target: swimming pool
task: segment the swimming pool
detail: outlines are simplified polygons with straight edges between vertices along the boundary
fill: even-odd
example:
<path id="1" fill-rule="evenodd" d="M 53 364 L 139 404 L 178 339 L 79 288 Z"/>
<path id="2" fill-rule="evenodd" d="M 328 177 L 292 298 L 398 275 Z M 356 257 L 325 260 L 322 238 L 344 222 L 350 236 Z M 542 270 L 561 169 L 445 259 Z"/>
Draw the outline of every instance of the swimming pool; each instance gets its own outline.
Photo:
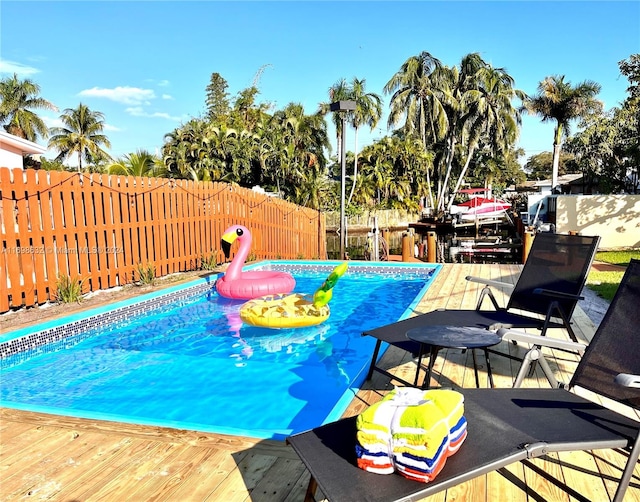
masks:
<path id="1" fill-rule="evenodd" d="M 291 434 L 337 419 L 344 411 L 365 378 L 375 339 L 361 336 L 362 331 L 407 317 L 440 270 L 440 265 L 350 262 L 348 271 L 335 288 L 329 321 L 315 327 L 275 330 L 244 325 L 237 313 L 243 302 L 221 298 L 214 289 L 216 275 L 142 297 L 0 336 L 1 369 L 0 406 L 87 418 L 163 426 L 261 438 L 282 439 Z M 251 268 L 289 271 L 296 277 L 296 292 L 313 292 L 338 262 L 295 262 L 263 262 Z"/>

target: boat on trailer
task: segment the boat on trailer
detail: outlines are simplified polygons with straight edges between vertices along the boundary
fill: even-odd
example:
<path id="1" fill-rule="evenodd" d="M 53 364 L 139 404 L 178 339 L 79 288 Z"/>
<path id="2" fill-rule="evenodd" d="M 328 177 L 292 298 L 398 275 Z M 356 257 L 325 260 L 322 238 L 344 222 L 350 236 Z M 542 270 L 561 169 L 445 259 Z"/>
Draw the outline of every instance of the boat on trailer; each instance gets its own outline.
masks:
<path id="1" fill-rule="evenodd" d="M 507 212 L 511 207 L 511 203 L 492 197 L 486 197 L 487 189 L 481 188 L 466 189 L 459 190 L 459 193 L 468 195 L 469 199 L 466 201 L 452 206 L 450 212 L 452 216 L 456 216 L 462 221 L 473 221 L 481 219 L 495 219 L 505 217 Z"/>

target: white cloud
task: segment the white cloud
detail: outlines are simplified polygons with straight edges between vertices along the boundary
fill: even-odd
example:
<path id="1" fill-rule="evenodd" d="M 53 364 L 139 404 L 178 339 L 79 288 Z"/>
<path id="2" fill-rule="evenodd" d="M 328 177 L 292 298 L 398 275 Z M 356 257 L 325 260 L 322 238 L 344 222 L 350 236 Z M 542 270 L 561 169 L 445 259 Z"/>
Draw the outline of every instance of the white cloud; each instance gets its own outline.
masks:
<path id="1" fill-rule="evenodd" d="M 161 80 L 149 79 L 145 79 L 145 82 L 148 82 L 157 86 L 158 87 L 167 87 L 171 85 L 169 80 L 165 79 Z"/>
<path id="2" fill-rule="evenodd" d="M 46 115 L 42 115 L 41 117 L 45 123 L 48 128 L 61 128 L 66 126 L 59 117 L 53 117 Z M 117 132 L 123 130 L 115 126 L 109 124 L 104 124 L 104 131 Z"/>
<path id="3" fill-rule="evenodd" d="M 171 95 L 167 94 L 163 94 L 162 97 L 163 100 L 172 100 L 174 99 Z"/>
<path id="4" fill-rule="evenodd" d="M 138 106 L 139 107 L 130 107 L 125 110 L 130 115 L 138 117 L 155 118 L 159 118 L 179 122 L 184 118 L 182 117 L 171 116 L 170 114 L 159 112 L 150 113 L 143 110 L 143 108 Z"/>
<path id="5" fill-rule="evenodd" d="M 30 76 L 40 72 L 41 71 L 36 68 L 12 61 L 4 60 L 0 59 L 0 74 L 11 74 L 16 73 L 19 77 L 25 77 Z"/>
<path id="6" fill-rule="evenodd" d="M 65 126 L 59 117 L 53 117 L 46 115 L 42 115 L 40 116 L 48 128 L 52 128 L 63 127 Z"/>
<path id="7" fill-rule="evenodd" d="M 91 89 L 84 90 L 79 93 L 79 96 L 83 96 L 105 98 L 120 103 L 131 105 L 149 104 L 151 100 L 156 98 L 154 91 L 149 89 L 144 89 L 133 87 L 123 86 L 119 86 L 112 89 L 101 88 L 95 87 Z"/>

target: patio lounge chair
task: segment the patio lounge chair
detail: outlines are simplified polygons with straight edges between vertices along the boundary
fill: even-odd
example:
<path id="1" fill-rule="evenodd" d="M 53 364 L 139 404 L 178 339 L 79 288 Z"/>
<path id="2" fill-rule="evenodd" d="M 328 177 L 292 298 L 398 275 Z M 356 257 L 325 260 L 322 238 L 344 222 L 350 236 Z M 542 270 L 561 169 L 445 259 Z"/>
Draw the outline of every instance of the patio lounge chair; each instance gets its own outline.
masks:
<path id="1" fill-rule="evenodd" d="M 621 475 L 614 501 L 622 502 L 640 454 L 640 423 L 624 415 L 640 417 L 640 348 L 638 327 L 640 323 L 640 260 L 633 260 L 629 266 L 617 293 L 578 366 L 570 383 L 570 388 L 583 388 L 615 401 L 617 410 L 625 409 L 625 415 L 560 388 L 460 389 L 464 399 L 468 436 L 458 452 L 448 459 L 443 469 L 431 483 L 425 484 L 409 480 L 397 474 L 383 475 L 370 473 L 356 467 L 356 417 L 345 418 L 286 439 L 312 474 L 306 500 L 313 500 L 313 494 L 318 486 L 327 499 L 343 502 L 356 501 L 417 500 L 512 463 L 554 452 L 623 448 L 629 450 L 625 469 Z"/>
<path id="2" fill-rule="evenodd" d="M 578 342 L 570 321 L 585 283 L 600 241 L 599 236 L 588 236 L 544 233 L 536 235 L 526 262 L 515 285 L 506 283 L 468 276 L 467 280 L 485 285 L 474 310 L 440 309 L 363 332 L 363 335 L 372 336 L 377 339 L 368 373 L 367 380 L 377 371 L 406 385 L 416 385 L 421 364 L 419 358 L 414 383 L 408 383 L 377 365 L 380 350 L 383 342 L 411 352 L 415 355 L 420 354 L 420 344 L 407 339 L 406 332 L 411 329 L 427 325 L 478 327 L 493 330 L 504 328 L 540 328 L 540 335 L 544 336 L 549 328 L 565 328 L 573 341 Z M 492 290 L 492 286 L 512 290 L 506 307 L 500 308 Z M 482 309 L 483 302 L 488 296 L 495 309 Z M 500 352 L 498 354 L 513 358 L 514 357 Z"/>

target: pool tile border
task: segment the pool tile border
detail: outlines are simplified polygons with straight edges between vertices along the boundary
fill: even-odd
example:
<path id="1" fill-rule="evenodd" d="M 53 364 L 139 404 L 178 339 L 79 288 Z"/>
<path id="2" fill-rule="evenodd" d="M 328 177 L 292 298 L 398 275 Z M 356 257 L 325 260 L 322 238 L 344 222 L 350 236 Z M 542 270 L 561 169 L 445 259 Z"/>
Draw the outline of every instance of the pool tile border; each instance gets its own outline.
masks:
<path id="1" fill-rule="evenodd" d="M 25 335 L 0 343 L 0 360 L 4 360 L 22 353 L 30 353 L 29 357 L 33 356 L 33 351 L 37 350 L 42 353 L 54 352 L 68 346 L 68 338 L 74 337 L 74 345 L 89 336 L 93 336 L 92 330 L 115 323 L 125 321 L 130 318 L 142 314 L 151 309 L 161 307 L 176 301 L 185 300 L 194 296 L 208 292 L 214 288 L 215 282 L 205 282 L 127 305 L 105 312 L 97 313 L 88 317 Z"/>

